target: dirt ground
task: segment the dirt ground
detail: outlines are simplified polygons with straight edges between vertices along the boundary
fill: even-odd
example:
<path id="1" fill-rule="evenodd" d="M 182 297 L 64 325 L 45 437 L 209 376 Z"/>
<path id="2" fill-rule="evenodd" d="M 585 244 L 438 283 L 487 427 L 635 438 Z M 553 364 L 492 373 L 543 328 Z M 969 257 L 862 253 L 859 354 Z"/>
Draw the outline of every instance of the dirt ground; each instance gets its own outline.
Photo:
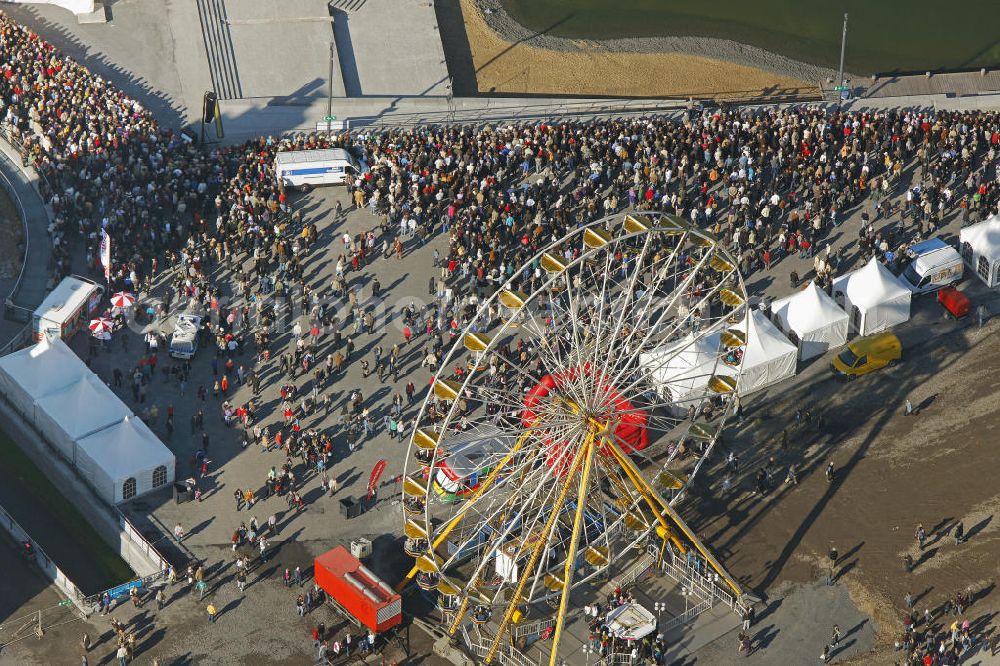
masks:
<path id="1" fill-rule="evenodd" d="M 476 89 L 480 93 L 502 93 L 540 95 L 666 97 L 684 97 L 730 99 L 754 97 L 786 98 L 790 96 L 816 95 L 816 84 L 729 62 L 679 53 L 629 53 L 608 51 L 599 42 L 580 40 L 578 52 L 551 51 L 523 43 L 511 43 L 503 39 L 486 24 L 474 0 L 459 0 L 473 63 Z"/>
<path id="2" fill-rule="evenodd" d="M 23 241 L 23 226 L 16 207 L 4 189 L 0 188 L 0 280 L 16 278 L 21 266 L 21 251 L 20 246 Z"/>
<path id="3" fill-rule="evenodd" d="M 1000 595 L 994 594 L 997 558 L 1000 553 L 1000 490 L 988 468 L 999 446 L 993 436 L 1000 422 L 995 394 L 1000 380 L 990 379 L 997 366 L 994 336 L 1000 324 L 994 321 L 981 330 L 970 323 L 952 330 L 946 323 L 928 325 L 922 341 L 905 348 L 904 363 L 846 384 L 832 378 L 822 358 L 806 372 L 813 376 L 754 404 L 729 444 L 740 458 L 740 477 L 728 495 L 717 485 L 697 499 L 692 524 L 750 589 L 769 590 L 778 583 L 817 580 L 826 575 L 828 550 L 834 545 L 840 553 L 837 581 L 846 584 L 856 604 L 876 620 L 881 648 L 851 663 L 891 664 L 891 642 L 901 631 L 905 594 L 913 594 L 920 614 L 926 607 L 938 615 L 948 597 L 968 588 L 976 600 L 964 617 L 985 634 L 1000 605 Z M 763 498 L 751 494 L 754 472 L 773 455 L 779 467 L 770 493 Z M 799 467 L 799 485 L 780 485 L 791 462 Z M 793 415 L 800 406 L 811 411 L 810 425 L 795 427 Z M 928 542 L 919 550 L 914 535 L 918 522 L 928 531 Z M 962 520 L 968 540 L 958 546 L 951 535 Z M 788 432 L 789 452 L 780 452 L 779 434 L 784 427 Z M 913 573 L 905 574 L 903 558 L 908 552 L 916 564 Z M 824 469 L 831 460 L 837 469 L 833 483 L 826 480 Z M 908 417 L 903 411 L 907 397 L 919 413 Z"/>

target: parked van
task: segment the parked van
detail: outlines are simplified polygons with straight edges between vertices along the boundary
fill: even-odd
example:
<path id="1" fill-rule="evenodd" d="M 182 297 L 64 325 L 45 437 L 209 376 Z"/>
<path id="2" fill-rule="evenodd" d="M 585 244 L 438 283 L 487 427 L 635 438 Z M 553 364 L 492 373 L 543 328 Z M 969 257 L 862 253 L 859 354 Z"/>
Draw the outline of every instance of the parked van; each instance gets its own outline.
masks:
<path id="1" fill-rule="evenodd" d="M 341 148 L 293 151 L 281 151 L 276 154 L 275 161 L 276 178 L 287 187 L 308 187 L 320 185 L 349 183 L 355 176 L 367 172 L 367 165 L 352 155 L 348 150 Z"/>
<path id="2" fill-rule="evenodd" d="M 905 252 L 912 260 L 900 276 L 904 285 L 916 294 L 931 292 L 960 281 L 964 272 L 964 266 L 962 258 L 958 251 L 940 238 L 934 238 L 914 245 Z"/>
<path id="3" fill-rule="evenodd" d="M 832 368 L 835 373 L 850 379 L 868 373 L 886 366 L 894 366 L 901 358 L 902 349 L 900 340 L 896 335 L 890 332 L 884 332 L 878 334 L 858 339 L 851 343 L 832 360 Z"/>
<path id="4" fill-rule="evenodd" d="M 196 352 L 198 347 L 198 334 L 201 327 L 202 317 L 191 314 L 179 314 L 170 340 L 169 353 L 171 357 L 181 359 L 192 359 Z"/>

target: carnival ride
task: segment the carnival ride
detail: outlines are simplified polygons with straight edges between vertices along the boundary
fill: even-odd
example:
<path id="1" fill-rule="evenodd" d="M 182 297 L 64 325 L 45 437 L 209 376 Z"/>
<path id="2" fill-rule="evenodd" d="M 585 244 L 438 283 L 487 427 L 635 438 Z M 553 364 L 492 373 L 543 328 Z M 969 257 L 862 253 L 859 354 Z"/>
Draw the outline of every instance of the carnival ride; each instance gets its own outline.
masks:
<path id="1" fill-rule="evenodd" d="M 470 620 L 489 644 L 478 657 L 491 664 L 514 625 L 528 618 L 551 613 L 553 631 L 550 663 L 554 664 L 567 616 L 583 606 L 578 595 L 625 570 L 640 552 L 654 552 L 660 558 L 696 553 L 735 599 L 743 591 L 683 520 L 674 506 L 695 480 L 732 406 L 746 334 L 735 325 L 746 316 L 747 295 L 735 261 L 709 234 L 676 217 L 655 213 L 629 213 L 604 219 L 571 232 L 542 251 L 477 308 L 440 367 L 468 367 L 448 378 L 442 369 L 420 411 L 405 464 L 402 491 L 404 549 L 416 562 L 407 579 L 438 593 L 448 631 L 453 635 Z"/>

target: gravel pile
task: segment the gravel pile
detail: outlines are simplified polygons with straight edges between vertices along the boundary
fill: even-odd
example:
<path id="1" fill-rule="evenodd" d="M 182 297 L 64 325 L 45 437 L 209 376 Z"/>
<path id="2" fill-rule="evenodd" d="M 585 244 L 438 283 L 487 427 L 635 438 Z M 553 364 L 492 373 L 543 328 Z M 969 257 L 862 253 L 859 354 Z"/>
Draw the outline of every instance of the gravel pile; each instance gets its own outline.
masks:
<path id="1" fill-rule="evenodd" d="M 534 33 L 520 24 L 509 15 L 503 7 L 500 0 L 474 0 L 485 22 L 502 39 L 511 43 L 523 43 L 548 50 L 570 52 L 593 51 L 595 47 L 613 52 L 630 53 L 663 53 L 674 52 L 723 60 L 806 81 L 821 81 L 837 76 L 836 70 L 797 61 L 757 47 L 725 39 L 705 37 L 681 36 L 649 38 L 626 38 L 606 40 L 579 40 Z M 850 78 L 861 78 L 851 74 Z"/>

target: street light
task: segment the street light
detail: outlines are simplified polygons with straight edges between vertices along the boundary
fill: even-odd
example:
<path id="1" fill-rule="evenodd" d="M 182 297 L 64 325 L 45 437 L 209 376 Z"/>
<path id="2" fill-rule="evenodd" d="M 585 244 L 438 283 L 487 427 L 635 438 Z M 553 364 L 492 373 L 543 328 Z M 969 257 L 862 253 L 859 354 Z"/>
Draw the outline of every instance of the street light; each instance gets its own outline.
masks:
<path id="1" fill-rule="evenodd" d="M 685 602 L 684 618 L 686 622 L 688 614 L 689 604 L 689 598 L 692 592 L 690 588 L 686 587 L 682 587 L 681 592 Z"/>
<path id="2" fill-rule="evenodd" d="M 654 602 L 654 609 L 657 614 L 657 626 L 661 625 L 661 613 L 667 609 L 666 602 Z"/>
<path id="3" fill-rule="evenodd" d="M 586 656 L 586 665 L 584 666 L 589 666 L 589 661 L 590 655 L 595 654 L 596 652 L 595 648 L 589 644 L 585 644 L 582 649 L 583 652 Z"/>

